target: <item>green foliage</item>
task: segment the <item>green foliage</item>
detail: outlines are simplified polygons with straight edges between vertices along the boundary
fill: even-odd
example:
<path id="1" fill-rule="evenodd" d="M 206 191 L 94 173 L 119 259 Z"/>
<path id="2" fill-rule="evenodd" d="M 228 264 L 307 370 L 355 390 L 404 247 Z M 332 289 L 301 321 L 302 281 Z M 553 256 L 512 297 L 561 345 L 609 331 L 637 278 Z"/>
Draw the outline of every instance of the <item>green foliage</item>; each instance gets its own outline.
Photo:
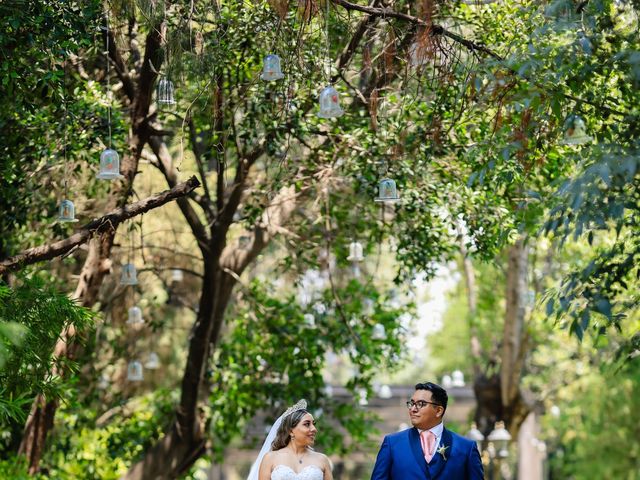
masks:
<path id="1" fill-rule="evenodd" d="M 131 462 L 138 458 L 160 437 L 163 430 L 170 421 L 175 398 L 166 390 L 158 390 L 153 393 L 130 400 L 103 412 L 84 408 L 82 404 L 71 405 L 59 414 L 60 426 L 56 436 L 56 440 L 43 462 L 48 478 L 55 478 L 63 480 L 81 478 L 101 480 L 117 479 L 124 473 Z"/>
<path id="2" fill-rule="evenodd" d="M 8 420 L 25 420 L 27 412 L 26 405 L 38 392 L 52 398 L 61 396 L 65 386 L 60 377 L 62 373 L 76 370 L 76 366 L 66 361 L 53 358 L 53 349 L 64 327 L 70 325 L 81 331 L 89 325 L 93 315 L 89 310 L 77 306 L 72 300 L 36 279 L 24 280 L 15 289 L 0 285 L 0 368 L 0 380 L 2 399 L 0 403 L 0 422 L 4 423 Z"/>
<path id="3" fill-rule="evenodd" d="M 601 369 L 592 368 L 582 374 L 574 383 L 567 386 L 560 393 L 558 417 L 548 414 L 545 419 L 544 431 L 550 450 L 550 470 L 554 477 L 582 480 L 593 478 L 613 478 L 629 480 L 637 480 L 640 469 L 640 360 L 636 358 L 624 364 L 622 369 L 615 371 L 610 364 Z"/>
<path id="4" fill-rule="evenodd" d="M 80 190 L 75 182 L 86 174 L 86 162 L 90 160 L 90 150 L 95 144 L 97 135 L 107 130 L 102 121 L 106 116 L 103 99 L 94 82 L 80 76 L 72 65 L 72 58 L 82 59 L 85 54 L 95 54 L 97 26 L 101 8 L 100 2 L 36 1 L 11 0 L 0 5 L 0 12 L 4 20 L 0 29 L 0 82 L 3 92 L 0 102 L 0 209 L 3 213 L 0 217 L 0 258 L 16 253 L 26 245 L 40 242 L 52 233 L 59 234 L 65 230 L 56 225 L 50 232 L 46 227 L 54 216 L 64 191 L 64 179 L 68 181 L 69 195 L 78 200 L 74 192 Z M 90 69 L 91 64 L 79 64 Z"/>
<path id="5" fill-rule="evenodd" d="M 282 299 L 270 295 L 264 285 L 254 281 L 242 297 L 243 301 L 230 325 L 230 332 L 216 352 L 210 381 L 214 388 L 211 397 L 211 430 L 214 440 L 213 445 L 218 458 L 233 438 L 246 428 L 248 434 L 257 433 L 260 441 L 263 437 L 263 429 L 255 430 L 255 420 L 250 420 L 256 412 L 265 410 L 277 417 L 287 405 L 306 397 L 310 409 L 320 418 L 318 443 L 325 452 L 343 453 L 365 441 L 371 432 L 370 417 L 351 400 L 346 402 L 331 398 L 324 389 L 323 370 L 332 377 L 337 374 L 337 366 L 327 363 L 327 356 L 346 355 L 353 366 L 353 373 L 346 383 L 347 389 L 356 399 L 361 388 L 371 394 L 373 376 L 382 370 L 393 367 L 400 358 L 403 332 L 398 320 L 403 311 L 391 307 L 371 287 L 352 281 L 342 289 L 325 292 L 314 305 L 301 306 L 293 296 Z M 372 334 L 375 324 L 384 325 L 388 339 L 383 341 Z M 349 433 L 355 444 L 345 444 L 343 434 Z M 364 299 L 371 299 L 372 305 L 365 308 Z"/>

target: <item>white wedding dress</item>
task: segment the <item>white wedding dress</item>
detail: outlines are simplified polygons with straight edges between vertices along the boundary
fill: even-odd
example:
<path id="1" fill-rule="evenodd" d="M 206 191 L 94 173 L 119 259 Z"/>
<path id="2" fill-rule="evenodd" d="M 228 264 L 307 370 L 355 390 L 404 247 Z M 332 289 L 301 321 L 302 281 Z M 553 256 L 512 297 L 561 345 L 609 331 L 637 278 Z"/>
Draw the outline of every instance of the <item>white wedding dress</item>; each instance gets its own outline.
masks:
<path id="1" fill-rule="evenodd" d="M 322 469 L 320 467 L 313 465 L 309 465 L 305 467 L 298 473 L 297 473 L 289 467 L 285 465 L 278 465 L 273 470 L 271 474 L 271 480 L 323 480 L 324 476 Z"/>

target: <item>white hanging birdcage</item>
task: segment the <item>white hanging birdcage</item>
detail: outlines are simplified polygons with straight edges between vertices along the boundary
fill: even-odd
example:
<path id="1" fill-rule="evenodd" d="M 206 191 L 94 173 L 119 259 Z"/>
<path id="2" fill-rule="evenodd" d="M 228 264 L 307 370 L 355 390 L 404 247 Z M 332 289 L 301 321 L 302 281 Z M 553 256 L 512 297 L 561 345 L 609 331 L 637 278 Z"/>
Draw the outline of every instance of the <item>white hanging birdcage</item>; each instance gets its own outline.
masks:
<path id="1" fill-rule="evenodd" d="M 157 88 L 157 95 L 156 99 L 158 104 L 171 105 L 176 103 L 174 96 L 174 86 L 172 81 L 166 78 L 161 78 L 158 83 Z"/>
<path id="2" fill-rule="evenodd" d="M 321 118 L 330 118 L 339 117 L 344 114 L 344 110 L 341 108 L 339 100 L 339 95 L 336 89 L 331 85 L 324 88 L 320 94 L 319 101 L 320 109 L 317 116 Z"/>
<path id="3" fill-rule="evenodd" d="M 120 281 L 120 285 L 138 285 L 137 273 L 135 265 L 131 263 L 127 263 L 122 266 L 122 271 Z"/>
<path id="4" fill-rule="evenodd" d="M 376 340 L 386 340 L 387 336 L 386 331 L 384 325 L 383 325 L 379 323 L 374 325 L 373 334 L 372 333 L 372 338 Z"/>
<path id="5" fill-rule="evenodd" d="M 361 243 L 357 241 L 351 242 L 349 247 L 350 253 L 346 260 L 352 262 L 361 262 L 364 260 L 363 251 L 363 247 Z"/>
<path id="6" fill-rule="evenodd" d="M 564 127 L 564 137 L 561 143 L 565 145 L 580 145 L 591 142 L 593 138 L 587 135 L 585 122 L 579 115 L 570 115 L 565 122 Z"/>
<path id="7" fill-rule="evenodd" d="M 260 77 L 262 80 L 269 81 L 275 81 L 284 78 L 284 75 L 281 70 L 281 61 L 279 56 L 274 54 L 270 54 L 265 57 L 263 63 L 263 71 Z"/>
<path id="8" fill-rule="evenodd" d="M 75 217 L 75 208 L 73 202 L 65 198 L 60 204 L 59 209 L 58 221 L 63 222 L 79 222 Z"/>
<path id="9" fill-rule="evenodd" d="M 126 323 L 129 325 L 136 325 L 144 323 L 142 315 L 142 311 L 138 306 L 134 306 L 128 309 L 128 319 Z"/>
<path id="10" fill-rule="evenodd" d="M 393 179 L 385 178 L 379 182 L 378 187 L 378 197 L 374 200 L 377 202 L 396 202 L 400 200 L 397 190 L 396 183 Z"/>
<path id="11" fill-rule="evenodd" d="M 144 366 L 146 369 L 153 370 L 157 369 L 160 367 L 160 363 L 159 356 L 154 352 L 150 352 L 148 356 L 147 360 Z"/>
<path id="12" fill-rule="evenodd" d="M 129 362 L 127 369 L 127 380 L 131 381 L 135 381 L 135 382 L 143 380 L 143 367 L 140 361 L 134 360 Z"/>
<path id="13" fill-rule="evenodd" d="M 97 176 L 98 179 L 109 180 L 124 178 L 120 173 L 120 161 L 118 153 L 114 150 L 110 148 L 106 148 L 100 155 L 100 170 Z"/>

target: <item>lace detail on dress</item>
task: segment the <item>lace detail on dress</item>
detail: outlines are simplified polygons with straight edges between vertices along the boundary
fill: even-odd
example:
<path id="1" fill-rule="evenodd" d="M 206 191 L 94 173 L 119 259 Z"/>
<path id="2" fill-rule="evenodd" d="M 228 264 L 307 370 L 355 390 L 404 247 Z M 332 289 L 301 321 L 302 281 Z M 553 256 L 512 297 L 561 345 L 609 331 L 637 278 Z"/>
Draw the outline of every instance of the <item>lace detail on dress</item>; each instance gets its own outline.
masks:
<path id="1" fill-rule="evenodd" d="M 315 465 L 309 465 L 305 467 L 297 474 L 289 467 L 285 465 L 278 465 L 273 470 L 271 476 L 271 480 L 323 480 L 324 476 L 322 469 Z"/>

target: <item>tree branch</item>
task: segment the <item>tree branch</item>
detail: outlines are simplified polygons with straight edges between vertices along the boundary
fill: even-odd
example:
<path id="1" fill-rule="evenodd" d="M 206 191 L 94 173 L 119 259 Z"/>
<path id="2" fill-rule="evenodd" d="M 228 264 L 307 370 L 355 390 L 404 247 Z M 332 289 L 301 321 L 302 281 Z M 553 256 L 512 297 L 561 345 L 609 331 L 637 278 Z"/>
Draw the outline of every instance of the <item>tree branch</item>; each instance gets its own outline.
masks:
<path id="1" fill-rule="evenodd" d="M 346 0 L 331 0 L 334 4 L 339 5 L 348 10 L 360 11 L 369 15 L 386 18 L 394 18 L 408 22 L 417 25 L 430 28 L 431 35 L 441 35 L 449 38 L 463 45 L 468 49 L 472 51 L 479 51 L 484 53 L 491 57 L 501 60 L 503 58 L 483 45 L 477 44 L 443 28 L 442 26 L 432 25 L 425 21 L 417 17 L 395 11 L 391 8 L 379 8 L 355 4 Z"/>
<path id="2" fill-rule="evenodd" d="M 185 195 L 199 186 L 199 180 L 194 176 L 169 190 L 155 194 L 147 198 L 117 209 L 84 225 L 81 230 L 70 237 L 52 244 L 29 249 L 19 254 L 0 262 L 0 275 L 6 272 L 17 270 L 27 265 L 46 260 L 50 260 L 70 252 L 74 248 L 86 242 L 95 235 L 116 229 L 118 225 L 124 221 L 163 205 L 168 202 Z"/>
<path id="3" fill-rule="evenodd" d="M 190 203 L 188 199 L 183 197 L 178 200 L 178 205 L 190 227 L 193 234 L 197 241 L 203 255 L 209 254 L 209 236 L 204 225 Z M 174 168 L 171 156 L 166 146 L 159 137 L 150 137 L 149 144 L 158 160 L 157 167 L 164 175 L 168 185 L 172 188 L 177 182 L 177 173 Z"/>

